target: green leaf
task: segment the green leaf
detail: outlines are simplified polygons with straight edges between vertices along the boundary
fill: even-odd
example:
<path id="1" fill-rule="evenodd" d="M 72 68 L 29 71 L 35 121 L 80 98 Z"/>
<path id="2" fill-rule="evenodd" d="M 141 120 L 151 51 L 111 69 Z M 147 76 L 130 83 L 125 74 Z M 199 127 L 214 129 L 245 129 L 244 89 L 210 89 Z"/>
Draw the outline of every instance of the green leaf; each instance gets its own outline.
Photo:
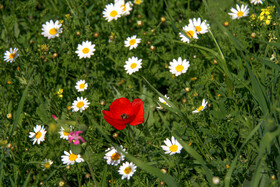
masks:
<path id="1" fill-rule="evenodd" d="M 77 155 L 81 153 L 82 152 L 82 148 L 81 144 L 76 145 L 75 146 L 72 142 L 70 146 L 72 153 Z"/>

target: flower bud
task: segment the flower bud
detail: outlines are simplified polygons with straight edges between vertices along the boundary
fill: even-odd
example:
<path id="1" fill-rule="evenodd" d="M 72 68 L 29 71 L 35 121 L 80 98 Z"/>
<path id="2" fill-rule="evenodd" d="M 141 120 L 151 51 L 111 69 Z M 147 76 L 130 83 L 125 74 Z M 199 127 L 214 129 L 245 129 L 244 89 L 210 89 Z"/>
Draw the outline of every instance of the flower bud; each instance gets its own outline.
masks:
<path id="1" fill-rule="evenodd" d="M 257 34 L 254 32 L 253 33 L 252 32 L 250 36 L 252 37 L 250 38 L 256 38 Z"/>
<path id="2" fill-rule="evenodd" d="M 191 89 L 188 87 L 185 88 L 186 92 L 190 92 Z"/>
<path id="3" fill-rule="evenodd" d="M 162 167 L 161 172 L 165 174 L 167 173 L 167 170 L 164 168 L 163 169 Z"/>
<path id="4" fill-rule="evenodd" d="M 216 185 L 220 183 L 220 178 L 216 176 L 215 175 L 212 179 L 213 184 L 214 184 Z"/>
<path id="5" fill-rule="evenodd" d="M 75 33 L 77 34 L 75 35 L 80 36 L 81 34 L 81 32 L 79 31 Z"/>
<path id="6" fill-rule="evenodd" d="M 98 38 L 99 37 L 99 33 L 97 32 L 95 32 L 94 35 L 95 38 Z"/>
<path id="7" fill-rule="evenodd" d="M 113 138 L 116 138 L 114 139 L 118 138 L 118 133 L 114 133 L 113 136 Z"/>
<path id="8" fill-rule="evenodd" d="M 58 53 L 54 53 L 52 56 L 53 59 L 57 57 L 58 57 Z"/>
<path id="9" fill-rule="evenodd" d="M 85 176 L 88 180 L 91 176 L 88 172 Z"/>
<path id="10" fill-rule="evenodd" d="M 150 48 L 153 52 L 156 48 L 156 47 L 152 45 Z"/>
<path id="11" fill-rule="evenodd" d="M 166 20 L 166 18 L 162 16 L 160 19 L 161 22 L 165 22 Z"/>
<path id="12" fill-rule="evenodd" d="M 137 25 L 140 26 L 142 26 L 144 24 L 143 21 L 137 21 Z"/>
<path id="13" fill-rule="evenodd" d="M 227 21 L 225 21 L 224 24 L 225 27 L 228 27 L 229 26 L 229 22 Z"/>
<path id="14" fill-rule="evenodd" d="M 59 187 L 63 187 L 65 184 L 65 182 L 63 180 L 59 182 Z"/>
<path id="15" fill-rule="evenodd" d="M 8 119 L 12 119 L 12 113 L 8 113 L 7 116 Z"/>
<path id="16" fill-rule="evenodd" d="M 105 101 L 103 100 L 101 100 L 100 103 L 101 106 L 104 106 L 105 105 Z"/>

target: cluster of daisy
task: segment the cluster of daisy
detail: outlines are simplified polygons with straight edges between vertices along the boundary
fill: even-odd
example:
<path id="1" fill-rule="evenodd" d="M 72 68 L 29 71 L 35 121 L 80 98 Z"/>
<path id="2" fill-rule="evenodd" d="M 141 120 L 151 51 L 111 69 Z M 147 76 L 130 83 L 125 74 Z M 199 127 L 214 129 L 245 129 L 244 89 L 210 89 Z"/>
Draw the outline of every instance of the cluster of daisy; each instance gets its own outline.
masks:
<path id="1" fill-rule="evenodd" d="M 208 102 L 204 99 L 203 100 L 201 106 L 199 106 L 196 110 L 192 111 L 193 114 L 198 113 L 204 110 L 207 106 Z M 165 101 L 169 99 L 169 96 L 168 98 L 166 94 L 164 99 L 160 97 L 159 98 L 159 102 L 169 107 L 172 107 Z M 158 103 L 159 107 L 156 108 L 159 109 L 160 109 L 160 110 L 164 108 Z"/>
<path id="2" fill-rule="evenodd" d="M 32 142 L 33 140 L 33 146 L 35 143 L 39 144 L 44 141 L 45 141 L 45 136 L 47 132 L 44 127 L 45 126 L 37 125 L 34 128 L 34 132 L 29 132 L 29 139 L 30 137 Z M 67 165 L 71 164 L 72 166 L 75 162 L 79 163 L 84 161 L 79 154 L 77 155 L 72 153 L 71 149 L 69 154 L 67 151 L 64 151 L 65 156 L 64 154 L 62 157 L 61 155 L 63 164 L 67 164 Z M 65 132 L 63 128 L 61 126 L 61 130 L 59 133 L 61 136 L 61 138 L 66 139 L 68 140 L 68 136 L 69 137 L 69 141 L 73 142 L 75 145 L 75 142 L 79 143 L 79 138 L 83 143 L 84 141 L 79 135 L 80 132 L 81 134 L 81 131 L 79 131 L 69 133 Z M 51 168 L 50 167 L 53 163 L 53 161 L 49 159 L 45 159 L 41 164 L 43 170 L 47 169 Z"/>
<path id="3" fill-rule="evenodd" d="M 77 100 L 74 100 L 71 107 L 72 109 L 72 111 L 76 112 L 80 111 L 81 112 L 87 109 L 88 108 L 90 103 L 88 102 L 87 98 L 79 97 L 81 98 L 77 97 Z M 86 80 L 81 80 L 77 82 L 75 88 L 76 88 L 78 92 L 82 92 L 86 90 L 88 88 L 88 84 L 84 81 Z"/>
<path id="4" fill-rule="evenodd" d="M 124 161 L 125 156 L 120 152 L 113 147 L 109 148 L 105 151 L 106 153 L 104 157 L 107 161 L 107 164 L 116 166 L 122 162 L 120 161 Z M 128 181 L 133 175 L 136 171 L 137 166 L 131 162 L 124 162 L 120 167 L 118 171 L 121 176 L 122 174 L 122 178 L 120 179 L 126 179 L 127 177 Z M 124 153 L 125 151 L 125 150 L 122 145 L 120 147 Z"/>
<path id="5" fill-rule="evenodd" d="M 130 1 L 125 3 L 125 0 L 115 0 L 114 3 L 115 4 L 111 3 L 105 6 L 105 8 L 103 12 L 103 17 L 109 22 L 113 20 L 116 20 L 122 16 L 124 16 L 129 15 L 133 5 L 132 4 Z"/>
<path id="6" fill-rule="evenodd" d="M 189 43 L 190 41 L 190 39 L 198 39 L 198 35 L 200 34 L 204 34 L 208 32 L 208 30 L 210 27 L 206 20 L 202 21 L 201 22 L 201 18 L 195 19 L 197 18 L 192 18 L 194 19 L 189 19 L 189 24 L 183 27 L 184 33 L 179 33 L 180 38 L 181 36 L 181 41 Z"/>
<path id="7" fill-rule="evenodd" d="M 129 58 L 128 59 L 125 63 L 124 67 L 128 74 L 130 75 L 135 72 L 139 71 L 140 68 L 142 68 L 142 59 L 138 59 L 138 57 L 131 56 L 133 57 Z M 138 45 L 141 41 L 142 40 L 135 35 L 132 36 L 127 38 L 125 42 L 125 47 L 129 47 L 129 50 L 131 50 L 135 48 L 137 48 Z"/>

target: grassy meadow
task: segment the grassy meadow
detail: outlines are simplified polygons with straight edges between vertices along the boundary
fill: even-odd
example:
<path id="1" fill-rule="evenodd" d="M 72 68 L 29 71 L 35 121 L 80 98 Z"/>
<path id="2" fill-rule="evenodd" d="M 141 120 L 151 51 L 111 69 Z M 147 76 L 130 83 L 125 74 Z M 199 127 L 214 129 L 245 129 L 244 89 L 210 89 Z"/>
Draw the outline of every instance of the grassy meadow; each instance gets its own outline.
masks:
<path id="1" fill-rule="evenodd" d="M 162 186 L 253 186 L 280 186 L 280 42 L 280 4 L 278 0 L 135 0 L 128 1 L 120 0 L 11 0 L 0 2 L 1 34 L 0 50 L 2 54 L 0 64 L 0 115 L 0 187 L 28 186 L 135 186 L 139 187 Z"/>

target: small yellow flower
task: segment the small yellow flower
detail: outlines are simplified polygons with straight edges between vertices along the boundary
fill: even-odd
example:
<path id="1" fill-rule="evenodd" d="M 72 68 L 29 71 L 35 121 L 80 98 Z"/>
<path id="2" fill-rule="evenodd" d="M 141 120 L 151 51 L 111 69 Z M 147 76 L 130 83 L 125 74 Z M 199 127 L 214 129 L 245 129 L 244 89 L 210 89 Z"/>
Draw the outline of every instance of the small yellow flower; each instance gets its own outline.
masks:
<path id="1" fill-rule="evenodd" d="M 63 94 L 63 89 L 59 89 L 59 91 L 57 93 L 58 97 L 62 98 L 63 96 L 62 92 Z"/>
<path id="2" fill-rule="evenodd" d="M 66 14 L 65 17 L 68 18 L 70 17 L 70 14 Z"/>
<path id="3" fill-rule="evenodd" d="M 231 167 L 227 164 L 226 167 L 227 169 Z"/>

